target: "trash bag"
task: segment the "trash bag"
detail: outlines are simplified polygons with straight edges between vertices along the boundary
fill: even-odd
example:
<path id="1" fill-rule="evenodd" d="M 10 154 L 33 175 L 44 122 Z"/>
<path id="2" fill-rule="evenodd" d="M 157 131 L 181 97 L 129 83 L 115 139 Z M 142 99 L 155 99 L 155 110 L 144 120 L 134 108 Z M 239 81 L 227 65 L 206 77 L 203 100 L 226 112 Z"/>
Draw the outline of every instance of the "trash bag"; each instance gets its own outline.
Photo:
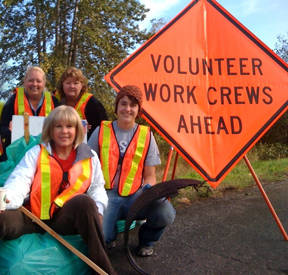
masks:
<path id="1" fill-rule="evenodd" d="M 25 139 L 22 137 L 18 139 L 9 145 L 6 149 L 7 160 L 3 162 L 0 162 L 0 187 L 4 185 L 5 182 L 16 166 L 20 161 L 27 151 L 34 146 L 38 144 L 40 144 L 41 135 L 37 135 L 39 136 L 30 136 L 29 142 L 27 145 Z"/>
<path id="2" fill-rule="evenodd" d="M 14 240 L 10 240 L 6 241 L 0 240 L 0 274 L 2 275 L 6 274 L 13 275 L 49 274 L 58 275 L 86 275 L 91 274 L 91 270 L 89 266 L 78 257 L 47 233 L 42 234 L 35 233 L 24 235 Z M 80 235 L 70 235 L 68 236 L 61 236 L 68 242 L 84 254 L 87 255 L 87 247 Z"/>

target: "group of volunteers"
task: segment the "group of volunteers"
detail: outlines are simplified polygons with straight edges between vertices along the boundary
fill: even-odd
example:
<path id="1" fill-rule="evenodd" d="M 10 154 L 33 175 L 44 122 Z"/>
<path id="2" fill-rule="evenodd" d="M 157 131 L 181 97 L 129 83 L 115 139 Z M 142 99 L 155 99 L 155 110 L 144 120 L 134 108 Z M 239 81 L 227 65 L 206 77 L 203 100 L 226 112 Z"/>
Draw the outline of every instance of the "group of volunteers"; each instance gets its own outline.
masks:
<path id="1" fill-rule="evenodd" d="M 8 240 L 17 238 L 24 234 L 44 232 L 39 226 L 18 209 L 24 204 L 35 215 L 58 233 L 63 235 L 80 234 L 87 245 L 89 258 L 110 275 L 116 273 L 106 252 L 117 245 L 117 220 L 125 219 L 131 206 L 138 196 L 156 183 L 156 166 L 161 163 L 158 148 L 150 128 L 135 122 L 141 111 L 143 96 L 139 87 L 130 85 L 123 86 L 117 94 L 115 102 L 115 112 L 117 119 L 109 122 L 103 105 L 88 90 L 88 82 L 81 70 L 73 67 L 67 68 L 60 78 L 55 92 L 51 93 L 47 91 L 45 73 L 40 67 L 35 66 L 27 68 L 22 87 L 17 87 L 3 107 L 0 124 L 0 133 L 4 151 L 3 157 L 5 161 L 5 149 L 11 142 L 12 116 L 27 113 L 32 116 L 45 116 L 40 144 L 29 149 L 13 171 L 5 183 L 6 195 L 6 210 L 0 212 L 0 239 Z M 146 220 L 139 228 L 139 244 L 136 252 L 138 256 L 152 256 L 154 243 L 159 240 L 167 225 L 173 223 L 175 216 L 175 210 L 168 199 L 156 200 L 139 212 L 137 219 Z M 88 144 L 83 142 L 86 133 L 82 123 L 85 119 L 88 124 L 87 130 Z"/>

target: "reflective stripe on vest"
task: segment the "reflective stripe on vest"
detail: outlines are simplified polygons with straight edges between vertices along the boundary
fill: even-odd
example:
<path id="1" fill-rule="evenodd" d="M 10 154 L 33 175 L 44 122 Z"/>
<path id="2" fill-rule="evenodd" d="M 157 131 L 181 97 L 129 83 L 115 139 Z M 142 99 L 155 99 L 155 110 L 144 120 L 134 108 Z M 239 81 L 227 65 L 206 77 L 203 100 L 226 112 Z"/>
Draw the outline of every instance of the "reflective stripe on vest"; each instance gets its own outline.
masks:
<path id="1" fill-rule="evenodd" d="M 50 156 L 46 148 L 42 144 L 37 164 L 38 165 L 31 188 L 30 198 L 31 210 L 36 216 L 43 220 L 47 220 L 51 218 L 55 209 L 55 205 L 61 207 L 69 200 L 79 194 L 85 193 L 90 186 L 92 174 L 92 162 L 91 158 L 85 159 L 77 162 L 68 170 L 68 178 L 70 183 L 69 187 L 60 194 L 58 194 L 63 178 L 63 171 L 57 160 Z"/>
<path id="2" fill-rule="evenodd" d="M 81 119 L 86 119 L 85 112 L 85 108 L 89 100 L 93 95 L 90 93 L 83 93 L 81 97 L 75 107 L 75 109 L 78 113 Z"/>
<path id="3" fill-rule="evenodd" d="M 45 149 L 46 150 L 41 149 L 40 159 L 41 157 L 40 163 L 41 163 L 40 167 L 42 183 L 41 186 L 41 204 L 40 219 L 41 219 L 45 220 L 50 218 L 49 212 L 51 203 L 51 188 L 50 190 L 51 185 L 50 184 L 51 180 L 50 176 L 51 176 L 50 168 L 49 155 L 47 150 Z"/>
<path id="4" fill-rule="evenodd" d="M 14 114 L 17 115 L 23 115 L 25 111 L 26 112 L 30 115 L 31 115 L 32 117 L 33 113 L 24 92 L 24 88 L 23 87 L 19 87 L 17 88 L 16 89 L 16 99 L 14 105 Z M 48 115 L 54 107 L 54 105 L 52 101 L 52 97 L 50 93 L 46 91 L 44 93 L 44 99 L 39 114 L 39 116 L 48 116 Z"/>
<path id="5" fill-rule="evenodd" d="M 59 91 L 57 90 L 56 89 L 54 93 L 53 94 L 55 98 L 56 96 L 56 98 L 60 103 L 61 100 L 61 96 Z"/>
<path id="6" fill-rule="evenodd" d="M 105 182 L 105 187 L 106 189 L 110 189 L 112 188 L 112 184 L 117 171 L 119 157 L 120 155 L 119 145 L 118 147 L 117 141 L 112 143 L 111 144 L 111 140 L 116 140 L 116 139 L 112 125 L 112 121 L 103 121 L 102 120 L 101 125 L 99 132 L 100 152 L 100 160 L 103 174 Z"/>
<path id="7" fill-rule="evenodd" d="M 20 115 L 23 115 L 25 110 L 24 101 L 24 89 L 23 87 L 19 87 L 17 90 L 17 97 L 18 113 L 16 114 Z"/>
<path id="8" fill-rule="evenodd" d="M 90 160 L 91 159 L 86 159 L 81 161 L 82 165 L 82 175 L 81 175 L 77 178 L 75 183 L 70 187 L 62 192 L 54 201 L 57 205 L 57 206 L 62 207 L 65 203 L 67 201 L 72 197 L 79 193 L 83 187 L 83 183 L 85 183 L 91 177 Z"/>
<path id="9" fill-rule="evenodd" d="M 101 144 L 100 157 L 100 158 L 102 170 L 105 182 L 105 187 L 106 189 L 110 189 L 112 187 L 111 184 L 112 181 L 117 169 L 117 165 L 115 166 L 116 170 L 111 168 L 112 162 L 113 161 L 109 161 L 109 155 L 110 157 L 109 149 L 111 149 L 110 142 L 111 144 L 111 134 L 113 134 L 112 123 L 111 121 L 104 121 L 102 122 L 101 133 L 99 132 L 99 138 L 101 134 Z M 111 174 L 112 178 L 109 178 Z"/>
<path id="10" fill-rule="evenodd" d="M 122 163 L 121 172 L 118 186 L 119 188 L 119 194 L 122 196 L 127 196 L 136 192 L 141 185 L 142 175 L 145 160 L 150 142 L 150 132 L 149 127 L 143 126 L 138 126 L 130 143 L 126 149 Z M 102 121 L 99 133 L 99 142 L 100 160 L 105 181 L 105 188 L 109 189 L 113 188 L 113 181 L 116 174 L 120 155 L 119 146 L 116 139 L 112 125 L 112 122 Z"/>
<path id="11" fill-rule="evenodd" d="M 122 192 L 120 189 L 120 193 L 124 196 L 128 196 L 132 191 L 133 183 L 136 177 L 136 174 L 139 168 L 139 165 L 144 154 L 145 145 L 147 137 L 149 132 L 149 128 L 143 125 L 139 126 L 140 130 L 138 133 L 137 144 L 132 161 L 131 167 L 129 171 L 129 173 L 125 174 L 128 176 L 124 177 L 123 171 L 120 178 L 119 187 L 123 185 Z M 124 166 L 126 161 L 124 157 L 122 166 Z M 142 172 L 141 174 L 141 180 L 142 178 Z M 121 181 L 124 181 L 122 185 Z"/>
<path id="12" fill-rule="evenodd" d="M 45 112 L 45 117 L 48 116 L 52 109 L 52 101 L 51 103 L 52 99 L 51 94 L 49 92 L 45 91 L 44 94 L 44 100 L 43 104 L 45 109 L 44 108 Z"/>

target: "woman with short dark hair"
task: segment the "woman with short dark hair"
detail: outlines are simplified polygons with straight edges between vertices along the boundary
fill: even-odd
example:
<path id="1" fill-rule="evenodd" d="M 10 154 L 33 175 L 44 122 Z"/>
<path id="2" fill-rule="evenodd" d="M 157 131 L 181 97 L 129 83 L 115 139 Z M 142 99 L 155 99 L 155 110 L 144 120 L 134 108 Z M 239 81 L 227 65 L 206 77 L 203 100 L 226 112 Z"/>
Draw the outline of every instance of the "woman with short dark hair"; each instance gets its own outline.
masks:
<path id="1" fill-rule="evenodd" d="M 57 89 L 55 94 L 61 103 L 75 108 L 79 115 L 82 120 L 87 120 L 88 124 L 88 128 L 87 137 L 89 138 L 91 134 L 97 126 L 99 126 L 102 120 L 107 120 L 107 117 L 105 109 L 101 103 L 97 100 L 93 94 L 88 92 L 88 83 L 87 79 L 83 74 L 81 70 L 74 67 L 70 67 L 65 70 L 60 79 L 57 85 Z"/>

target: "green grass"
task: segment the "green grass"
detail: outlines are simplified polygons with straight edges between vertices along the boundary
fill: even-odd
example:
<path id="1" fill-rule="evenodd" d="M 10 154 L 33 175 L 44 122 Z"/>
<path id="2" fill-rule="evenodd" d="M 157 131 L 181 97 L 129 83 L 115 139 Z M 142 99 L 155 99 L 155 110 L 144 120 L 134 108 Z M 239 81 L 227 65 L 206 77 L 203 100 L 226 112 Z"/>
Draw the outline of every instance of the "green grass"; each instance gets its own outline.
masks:
<path id="1" fill-rule="evenodd" d="M 190 187 L 180 190 L 179 195 L 172 200 L 174 204 L 188 204 L 198 199 L 213 196 L 221 196 L 222 193 L 227 190 L 239 190 L 252 185 L 256 184 L 244 160 L 241 160 L 230 172 L 219 185 L 216 189 L 211 188 L 207 183 L 196 192 L 194 188 Z M 257 176 L 262 184 L 270 182 L 284 181 L 288 179 L 288 158 L 269 160 L 259 160 L 252 154 L 248 155 L 249 160 Z M 190 178 L 202 180 L 202 177 L 190 166 L 183 160 L 178 162 L 175 178 Z M 171 173 L 169 173 L 167 179 L 171 178 Z"/>

